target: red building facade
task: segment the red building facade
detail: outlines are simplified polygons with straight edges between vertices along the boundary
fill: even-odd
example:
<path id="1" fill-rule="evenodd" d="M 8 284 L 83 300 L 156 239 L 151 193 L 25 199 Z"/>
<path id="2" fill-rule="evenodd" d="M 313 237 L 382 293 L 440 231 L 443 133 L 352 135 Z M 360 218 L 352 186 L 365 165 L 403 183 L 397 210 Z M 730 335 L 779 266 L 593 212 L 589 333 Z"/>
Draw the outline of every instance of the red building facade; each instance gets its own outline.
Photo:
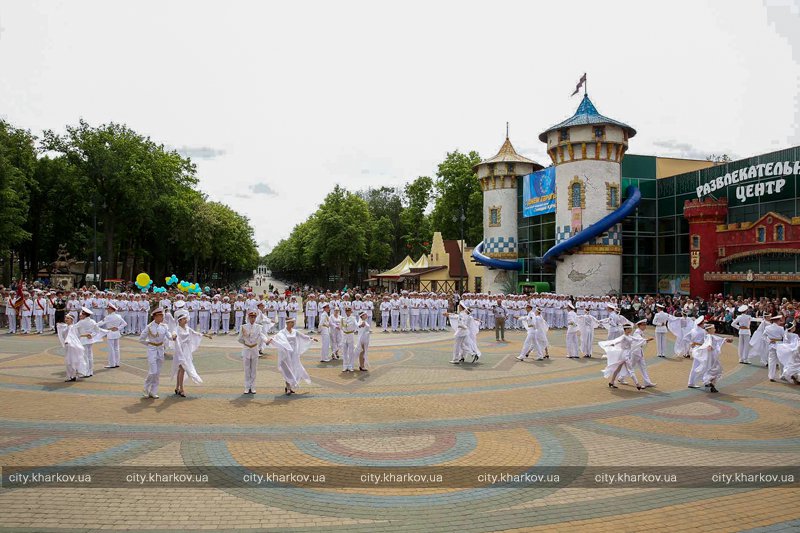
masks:
<path id="1" fill-rule="evenodd" d="M 690 284 L 692 296 L 700 296 L 706 298 L 710 295 L 722 292 L 724 282 L 785 282 L 800 281 L 800 275 L 796 272 L 754 272 L 750 270 L 740 272 L 736 270 L 737 263 L 756 257 L 800 254 L 800 217 L 789 218 L 771 211 L 754 221 L 726 224 L 728 212 L 728 199 L 724 197 L 719 199 L 707 198 L 688 200 L 684 203 L 684 216 L 689 223 L 690 253 Z"/>

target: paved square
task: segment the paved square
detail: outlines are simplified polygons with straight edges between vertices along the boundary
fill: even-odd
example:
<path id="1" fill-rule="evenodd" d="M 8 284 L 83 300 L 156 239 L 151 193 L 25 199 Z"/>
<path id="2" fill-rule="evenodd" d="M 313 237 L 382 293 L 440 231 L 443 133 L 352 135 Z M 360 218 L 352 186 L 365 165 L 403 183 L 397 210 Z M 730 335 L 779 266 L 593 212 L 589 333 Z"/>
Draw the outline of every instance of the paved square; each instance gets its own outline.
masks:
<path id="1" fill-rule="evenodd" d="M 128 530 L 181 531 L 199 529 L 301 531 L 354 531 L 657 530 L 675 531 L 699 528 L 714 531 L 798 529 L 798 488 L 751 486 L 677 488 L 666 486 L 502 486 L 469 481 L 477 470 L 504 467 L 519 474 L 536 467 L 628 467 L 636 471 L 665 467 L 776 467 L 800 465 L 800 387 L 768 381 L 764 367 L 737 364 L 736 345 L 725 345 L 722 359 L 725 372 L 718 395 L 686 388 L 690 360 L 657 359 L 651 342 L 646 351 L 650 373 L 658 387 L 639 392 L 629 385 L 610 391 L 600 373 L 599 347 L 594 359 L 565 359 L 563 331 L 551 331 L 551 360 L 516 362 L 523 334 L 508 333 L 509 344 L 495 344 L 492 332 L 481 332 L 479 343 L 484 355 L 477 365 L 450 366 L 451 334 L 373 334 L 370 373 L 341 374 L 341 364 L 317 362 L 317 352 L 303 357 L 314 383 L 286 398 L 273 349 L 260 362 L 256 396 L 241 395 L 243 375 L 234 336 L 205 341 L 194 360 L 205 384 L 186 383 L 188 398 L 173 397 L 168 360 L 162 373 L 161 399 L 140 398 L 146 363 L 143 347 L 129 337 L 122 341 L 122 368 L 105 370 L 106 344 L 97 345 L 95 377 L 65 384 L 62 352 L 54 335 L 0 337 L 0 464 L 4 467 L 86 466 L 131 467 L 227 467 L 237 472 L 282 467 L 327 472 L 333 486 L 244 487 L 226 483 L 205 487 L 8 487 L 0 489 L 0 530 L 41 531 Z M 406 484 L 345 486 L 335 478 L 366 468 L 413 468 L 421 465 L 450 474 L 461 470 L 464 482 L 436 487 Z"/>

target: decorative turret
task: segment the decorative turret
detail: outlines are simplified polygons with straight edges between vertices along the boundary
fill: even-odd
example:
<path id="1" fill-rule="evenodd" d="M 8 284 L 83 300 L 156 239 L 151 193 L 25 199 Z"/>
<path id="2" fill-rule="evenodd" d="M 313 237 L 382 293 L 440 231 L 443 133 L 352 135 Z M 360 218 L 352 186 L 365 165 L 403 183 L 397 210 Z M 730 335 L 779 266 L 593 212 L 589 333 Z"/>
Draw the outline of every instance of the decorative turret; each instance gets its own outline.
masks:
<path id="1" fill-rule="evenodd" d="M 518 251 L 517 244 L 517 182 L 520 177 L 542 169 L 541 165 L 518 154 L 509 139 L 507 131 L 506 138 L 497 155 L 481 162 L 474 169 L 480 182 L 483 193 L 483 211 L 484 245 L 483 252 L 486 256 L 499 259 L 516 260 Z M 508 271 L 484 268 L 485 285 L 481 289 L 495 293 L 507 292 L 510 279 Z"/>
<path id="2" fill-rule="evenodd" d="M 620 165 L 630 139 L 637 132 L 628 125 L 600 114 L 585 94 L 574 115 L 541 133 L 538 138 L 547 144 L 547 150 L 555 166 L 556 178 L 556 245 L 580 233 L 610 214 L 621 210 L 622 198 Z M 604 232 L 581 243 L 559 257 L 556 266 L 556 291 L 578 295 L 600 295 L 619 292 L 621 287 L 621 259 L 622 247 L 621 224 L 612 222 Z"/>
<path id="3" fill-rule="evenodd" d="M 708 272 L 714 272 L 718 270 L 719 249 L 717 243 L 717 226 L 727 223 L 728 203 L 727 197 L 716 199 L 708 197 L 701 199 L 695 199 L 684 201 L 684 217 L 689 223 L 690 257 L 690 292 L 692 296 L 699 296 L 708 299 L 710 295 L 722 292 L 723 287 L 721 281 L 706 281 L 704 275 Z"/>

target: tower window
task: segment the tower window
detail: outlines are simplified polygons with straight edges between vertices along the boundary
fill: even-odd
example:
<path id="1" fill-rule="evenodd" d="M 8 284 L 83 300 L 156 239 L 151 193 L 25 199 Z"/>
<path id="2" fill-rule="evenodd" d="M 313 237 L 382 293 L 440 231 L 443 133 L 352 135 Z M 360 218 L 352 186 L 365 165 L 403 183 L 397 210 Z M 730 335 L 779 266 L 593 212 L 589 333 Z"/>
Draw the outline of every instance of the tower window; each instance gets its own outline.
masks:
<path id="1" fill-rule="evenodd" d="M 501 207 L 497 206 L 492 206 L 489 210 L 489 227 L 499 227 L 501 224 Z"/>
<path id="2" fill-rule="evenodd" d="M 568 141 L 569 139 L 569 133 L 568 128 L 562 128 L 559 132 L 559 140 L 562 141 Z"/>
<path id="3" fill-rule="evenodd" d="M 585 209 L 585 201 L 586 203 L 585 184 L 576 174 L 571 181 L 568 188 L 567 208 L 570 209 L 578 208 Z"/>
<path id="4" fill-rule="evenodd" d="M 694 250 L 699 250 L 700 248 L 700 236 L 698 235 L 692 235 L 691 240 L 691 249 Z"/>
<path id="5" fill-rule="evenodd" d="M 507 171 L 509 174 L 513 174 L 514 172 L 514 163 L 507 163 Z"/>
<path id="6" fill-rule="evenodd" d="M 757 229 L 757 241 L 762 243 L 767 241 L 766 240 L 766 228 L 760 225 Z"/>
<path id="7" fill-rule="evenodd" d="M 606 182 L 607 196 L 607 209 L 615 209 L 619 207 L 620 199 L 620 189 L 618 184 L 613 184 Z"/>
<path id="8" fill-rule="evenodd" d="M 774 240 L 777 241 L 784 241 L 785 237 L 785 230 L 784 226 L 785 225 L 779 224 L 775 226 L 775 231 Z"/>
<path id="9" fill-rule="evenodd" d="M 599 140 L 604 139 L 605 135 L 605 127 L 603 126 L 598 126 L 594 128 L 594 134 L 595 138 Z"/>
<path id="10" fill-rule="evenodd" d="M 572 202 L 570 207 L 575 208 L 581 208 L 581 201 L 582 197 L 581 190 L 581 183 L 572 183 Z"/>

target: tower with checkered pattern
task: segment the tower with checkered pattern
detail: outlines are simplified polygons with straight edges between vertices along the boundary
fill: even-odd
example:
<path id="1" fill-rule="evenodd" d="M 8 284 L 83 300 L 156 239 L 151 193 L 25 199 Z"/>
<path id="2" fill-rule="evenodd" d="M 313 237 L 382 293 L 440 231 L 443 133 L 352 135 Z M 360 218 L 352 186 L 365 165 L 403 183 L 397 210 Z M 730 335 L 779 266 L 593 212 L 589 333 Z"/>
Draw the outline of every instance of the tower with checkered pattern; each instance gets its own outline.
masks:
<path id="1" fill-rule="evenodd" d="M 507 131 L 506 138 L 497 155 L 478 164 L 475 168 L 483 193 L 483 253 L 490 258 L 516 261 L 518 257 L 517 238 L 517 181 L 521 177 L 544 167 L 518 154 L 509 140 Z M 507 270 L 485 267 L 481 291 L 494 294 L 507 292 L 511 288 L 512 274 Z"/>
<path id="2" fill-rule="evenodd" d="M 538 137 L 547 144 L 547 151 L 556 169 L 556 244 L 573 236 L 620 208 L 622 201 L 620 166 L 630 138 L 637 132 L 630 126 L 599 114 L 586 94 L 572 117 L 549 128 Z M 611 226 L 601 234 L 559 256 L 556 261 L 556 290 L 561 293 L 577 295 L 602 295 L 612 292 L 619 292 L 621 287 L 621 261 L 622 247 L 621 224 L 617 223 Z"/>

